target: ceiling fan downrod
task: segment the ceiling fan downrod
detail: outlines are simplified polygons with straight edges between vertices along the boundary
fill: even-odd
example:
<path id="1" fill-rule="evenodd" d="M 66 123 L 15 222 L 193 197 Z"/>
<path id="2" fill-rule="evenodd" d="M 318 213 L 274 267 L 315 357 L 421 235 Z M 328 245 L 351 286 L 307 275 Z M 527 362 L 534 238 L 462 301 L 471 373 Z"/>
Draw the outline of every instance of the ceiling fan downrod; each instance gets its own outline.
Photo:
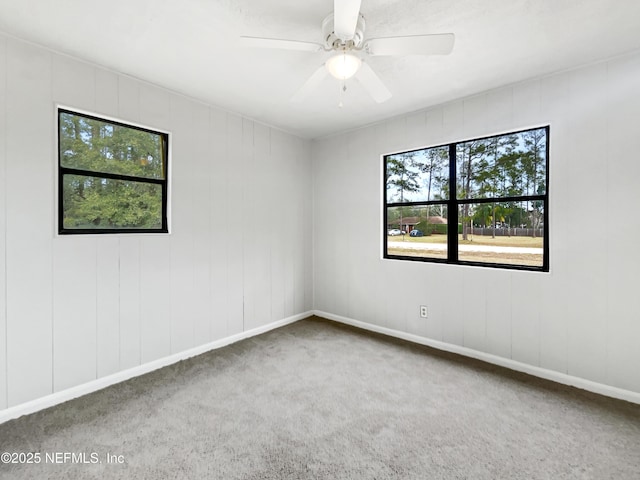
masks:
<path id="1" fill-rule="evenodd" d="M 325 51 L 336 51 L 341 50 L 345 51 L 356 50 L 362 50 L 364 43 L 365 19 L 363 15 L 359 14 L 354 33 L 351 39 L 343 39 L 336 35 L 334 25 L 334 14 L 330 13 L 322 22 L 322 30 L 324 42 L 323 46 Z"/>

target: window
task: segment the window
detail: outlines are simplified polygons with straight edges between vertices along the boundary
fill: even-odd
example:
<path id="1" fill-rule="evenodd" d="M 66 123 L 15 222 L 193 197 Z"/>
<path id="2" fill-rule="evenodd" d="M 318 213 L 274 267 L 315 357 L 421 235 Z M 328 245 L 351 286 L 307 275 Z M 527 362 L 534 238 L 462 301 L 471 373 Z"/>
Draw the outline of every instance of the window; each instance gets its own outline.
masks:
<path id="1" fill-rule="evenodd" d="M 384 230 L 383 234 L 384 258 L 435 262 L 543 271 L 549 271 L 548 237 L 548 148 L 549 126 L 529 130 L 459 142 L 384 156 Z"/>
<path id="2" fill-rule="evenodd" d="M 58 109 L 59 180 L 58 231 L 63 234 L 112 233 L 168 233 L 167 216 L 167 168 L 168 134 L 150 130 L 63 109 Z"/>

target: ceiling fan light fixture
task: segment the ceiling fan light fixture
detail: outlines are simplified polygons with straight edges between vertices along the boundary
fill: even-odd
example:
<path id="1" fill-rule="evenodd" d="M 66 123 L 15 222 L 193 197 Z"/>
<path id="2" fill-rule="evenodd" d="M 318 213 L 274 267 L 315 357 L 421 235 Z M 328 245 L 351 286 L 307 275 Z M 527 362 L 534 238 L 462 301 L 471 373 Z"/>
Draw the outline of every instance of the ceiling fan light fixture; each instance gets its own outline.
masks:
<path id="1" fill-rule="evenodd" d="M 345 80 L 353 76 L 358 71 L 362 64 L 362 60 L 356 56 L 345 53 L 341 53 L 330 58 L 326 61 L 325 66 L 331 75 L 340 80 Z"/>

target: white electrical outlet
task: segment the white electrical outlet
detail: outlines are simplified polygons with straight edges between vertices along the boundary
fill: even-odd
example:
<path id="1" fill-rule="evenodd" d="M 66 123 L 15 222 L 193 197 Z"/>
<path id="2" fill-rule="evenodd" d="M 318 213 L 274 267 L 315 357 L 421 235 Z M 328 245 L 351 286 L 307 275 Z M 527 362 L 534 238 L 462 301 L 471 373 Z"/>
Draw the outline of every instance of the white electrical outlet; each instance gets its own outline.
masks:
<path id="1" fill-rule="evenodd" d="M 429 317 L 428 316 L 428 313 L 427 306 L 425 305 L 421 305 L 420 308 L 420 317 L 425 318 Z"/>

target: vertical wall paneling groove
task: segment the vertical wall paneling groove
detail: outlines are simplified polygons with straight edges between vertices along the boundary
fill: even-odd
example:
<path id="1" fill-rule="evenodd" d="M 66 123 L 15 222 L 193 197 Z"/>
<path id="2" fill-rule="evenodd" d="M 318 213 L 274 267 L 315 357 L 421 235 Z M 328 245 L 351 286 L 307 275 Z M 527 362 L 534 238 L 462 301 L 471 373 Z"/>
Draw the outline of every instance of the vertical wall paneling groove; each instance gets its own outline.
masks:
<path id="1" fill-rule="evenodd" d="M 172 211 L 172 226 L 170 240 L 170 287 L 171 309 L 171 353 L 181 352 L 194 344 L 194 264 L 193 239 L 193 219 L 195 215 L 192 192 L 193 180 L 197 174 L 194 170 L 193 165 L 196 152 L 195 143 L 206 139 L 196 139 L 194 132 L 194 112 L 196 105 L 188 99 L 172 96 L 170 104 L 173 146 L 171 173 L 172 193 L 171 197 Z"/>
<path id="2" fill-rule="evenodd" d="M 117 95 L 118 107 L 117 111 L 120 118 L 129 122 L 140 123 L 140 84 L 131 78 L 119 74 L 118 79 L 118 91 Z"/>
<path id="3" fill-rule="evenodd" d="M 333 210 L 331 220 L 334 227 L 332 242 L 334 253 L 332 264 L 334 273 L 332 277 L 335 290 L 335 297 L 334 301 L 335 309 L 338 315 L 348 316 L 349 305 L 351 294 L 348 281 L 350 234 L 349 226 L 350 220 L 354 214 L 351 204 L 352 198 L 356 193 L 349 184 L 349 179 L 348 175 L 335 175 L 333 180 L 337 197 L 343 200 L 342 208 Z M 341 164 L 345 172 L 354 172 L 352 159 L 349 158 L 347 150 L 347 139 L 341 136 L 337 138 L 338 144 L 335 160 Z"/>
<path id="4" fill-rule="evenodd" d="M 304 311 L 304 305 L 305 286 L 304 271 L 304 231 L 303 227 L 304 223 L 304 214 L 305 204 L 302 202 L 295 206 L 293 214 L 293 219 L 296 227 L 293 231 L 293 255 L 294 263 L 293 278 L 294 292 L 293 311 Z M 304 147 L 306 143 L 301 140 L 295 139 L 295 151 L 294 156 L 295 162 L 292 175 L 293 181 L 292 189 L 297 198 L 303 198 L 304 194 L 304 179 L 305 177 L 303 169 Z"/>
<path id="5" fill-rule="evenodd" d="M 293 294 L 293 312 L 300 311 L 303 309 L 304 301 L 304 284 L 303 229 L 302 231 L 303 220 L 302 216 L 304 209 L 304 202 L 297 204 L 293 211 L 293 221 L 297 228 L 293 232 L 293 273 L 293 285 L 294 289 Z M 303 153 L 303 148 L 301 140 L 294 139 L 294 164 L 292 170 L 292 180 L 293 178 L 292 191 L 297 197 L 302 198 L 300 194 L 302 181 L 297 180 L 304 178 L 301 168 L 301 160 Z"/>
<path id="6" fill-rule="evenodd" d="M 165 236 L 151 235 L 140 238 L 140 314 L 141 364 L 165 357 L 172 353 L 172 331 L 171 327 L 172 299 L 170 290 L 171 284 L 165 280 L 170 276 L 170 259 L 168 253 L 171 247 L 169 239 Z"/>
<path id="7" fill-rule="evenodd" d="M 425 272 L 423 276 L 425 279 L 425 287 L 422 289 L 419 301 L 419 305 L 427 305 L 428 309 L 428 317 L 425 323 L 424 319 L 420 319 L 425 324 L 424 329 L 424 336 L 440 341 L 444 341 L 443 337 L 444 333 L 444 311 L 447 310 L 440 302 L 435 301 L 439 296 L 443 288 L 442 281 L 439 276 L 435 276 L 429 275 Z M 416 318 L 420 312 L 414 312 Z"/>
<path id="8" fill-rule="evenodd" d="M 228 182 L 226 218 L 222 227 L 218 230 L 219 234 L 228 236 L 227 251 L 227 288 L 228 328 L 227 335 L 232 335 L 243 331 L 244 321 L 243 304 L 244 300 L 243 293 L 244 280 L 243 231 L 245 224 L 243 205 L 244 173 L 242 151 L 242 127 L 243 119 L 239 116 L 227 112 L 227 133 L 226 137 L 227 147 L 224 161 L 228 163 Z"/>
<path id="9" fill-rule="evenodd" d="M 6 291 L 7 287 L 6 278 L 6 165 L 6 75 L 7 70 L 6 55 L 6 39 L 0 36 L 0 410 L 7 408 L 7 316 Z"/>
<path id="10" fill-rule="evenodd" d="M 317 227 L 316 236 L 318 245 L 322 245 L 321 250 L 323 254 L 322 260 L 316 262 L 317 274 L 319 281 L 316 291 L 320 300 L 321 309 L 331 312 L 339 311 L 336 304 L 337 300 L 336 284 L 333 280 L 336 271 L 333 265 L 337 256 L 336 247 L 337 238 L 334 232 L 339 231 L 338 219 L 336 213 L 342 210 L 336 206 L 333 210 L 323 205 L 318 205 L 314 218 L 314 223 Z M 331 171 L 327 164 L 335 166 L 340 165 L 340 149 L 336 147 L 336 136 L 326 140 L 326 151 L 321 151 L 322 155 L 315 160 L 313 165 L 318 165 L 318 170 L 314 172 L 314 179 L 318 193 L 318 198 L 322 199 L 329 195 L 333 187 Z"/>
<path id="11" fill-rule="evenodd" d="M 488 115 L 487 100 L 487 94 L 482 94 L 468 98 L 463 101 L 463 138 L 475 138 L 480 136 L 487 131 L 487 119 Z"/>
<path id="12" fill-rule="evenodd" d="M 307 185 L 306 179 L 307 175 L 305 163 L 304 159 L 309 157 L 308 141 L 296 138 L 293 139 L 296 146 L 295 161 L 296 162 L 293 176 L 294 184 L 294 194 L 302 200 L 296 207 L 294 216 L 296 226 L 294 244 L 294 283 L 295 287 L 294 308 L 294 312 L 305 311 L 305 302 L 306 288 L 305 269 L 307 244 L 305 244 L 305 212 L 308 211 L 308 200 L 304 199 L 312 194 Z"/>
<path id="13" fill-rule="evenodd" d="M 263 172 L 265 185 L 274 185 L 277 174 L 274 167 L 274 157 L 272 151 L 272 129 L 267 126 L 264 136 L 264 142 L 263 147 L 265 158 L 269 165 Z M 270 320 L 274 319 L 274 311 L 273 304 L 274 300 L 273 291 L 273 283 L 272 278 L 274 265 L 273 262 L 273 246 L 274 236 L 270 235 L 265 241 L 265 247 L 268 257 L 267 262 L 269 266 L 267 281 L 269 288 L 265 290 L 265 294 L 268 295 L 268 309 L 267 313 Z M 270 224 L 276 224 L 280 218 L 280 212 L 278 208 L 271 207 L 267 207 L 268 209 L 266 216 L 267 220 Z M 267 206 L 276 205 L 274 200 L 277 192 L 271 188 L 267 188 L 264 193 L 264 201 Z M 258 145 L 260 145 L 260 135 L 258 138 Z"/>
<path id="14" fill-rule="evenodd" d="M 284 238 L 281 238 L 273 232 L 269 239 L 271 244 L 271 270 L 272 318 L 285 318 L 285 297 L 284 280 L 285 276 L 284 263 L 285 250 L 284 239 L 289 232 L 289 226 L 287 225 L 286 192 L 284 188 L 272 190 L 272 204 L 277 212 L 275 221 L 279 228 L 285 232 Z M 286 174 L 286 167 L 282 145 L 278 131 L 270 129 L 270 146 L 273 169 L 270 173 L 270 178 L 274 181 L 284 182 L 283 180 Z"/>
<path id="15" fill-rule="evenodd" d="M 566 278 L 571 274 L 567 256 L 572 242 L 572 232 L 570 228 L 570 220 L 572 213 L 569 208 L 556 208 L 556 205 L 562 205 L 562 198 L 566 198 L 567 178 L 571 178 L 573 166 L 567 159 L 572 157 L 569 130 L 572 120 L 569 105 L 569 74 L 565 73 L 541 79 L 541 118 L 550 124 L 550 183 L 549 187 L 550 207 L 550 275 L 544 277 L 540 284 L 541 294 L 539 305 L 540 311 L 540 367 L 567 373 L 569 325 L 568 318 L 568 300 L 566 292 Z"/>
<path id="16" fill-rule="evenodd" d="M 117 74 L 100 68 L 95 68 L 95 109 L 97 114 L 112 117 L 119 117 L 119 78 Z"/>
<path id="17" fill-rule="evenodd" d="M 288 155 L 291 151 L 291 145 L 282 133 L 274 130 L 272 133 L 273 147 L 280 163 L 280 173 L 284 187 L 283 191 L 279 193 L 276 201 L 280 206 L 281 214 L 286 221 L 290 223 L 293 216 L 295 206 L 286 201 L 287 196 L 291 190 L 292 182 L 292 158 Z M 294 233 L 290 230 L 287 235 L 278 243 L 279 255 L 279 269 L 280 277 L 276 280 L 280 288 L 280 296 L 279 301 L 282 301 L 283 314 L 286 318 L 291 310 L 293 302 L 293 295 L 291 270 L 293 259 L 286 253 L 292 251 L 293 237 Z"/>
<path id="18" fill-rule="evenodd" d="M 537 79 L 519 84 L 511 89 L 513 97 L 513 109 L 511 114 L 514 124 L 526 126 L 535 126 L 540 123 L 546 123 L 540 120 L 547 114 L 541 108 L 541 81 Z"/>
<path id="19" fill-rule="evenodd" d="M 513 117 L 514 111 L 513 107 L 514 101 L 514 95 L 513 88 L 504 88 L 487 93 L 487 104 L 494 108 L 487 109 L 486 123 L 487 127 L 487 131 L 500 132 L 509 130 L 514 123 Z"/>
<path id="20" fill-rule="evenodd" d="M 565 206 L 571 211 L 568 223 L 571 232 L 580 232 L 591 219 L 605 219 L 607 215 L 605 182 L 607 166 L 605 159 L 606 147 L 606 64 L 598 64 L 570 73 L 569 104 L 572 119 L 568 136 L 571 154 L 574 159 L 570 182 L 566 181 L 567 202 Z M 570 334 L 568 340 L 568 374 L 580 377 L 588 376 L 595 381 L 602 382 L 606 381 L 606 345 L 603 340 L 606 336 L 606 296 L 601 293 L 607 291 L 607 233 L 604 228 L 596 228 L 589 232 L 588 242 L 574 242 L 567 254 L 567 260 L 572 267 L 573 274 L 579 276 L 581 281 L 571 282 L 566 286 L 568 301 L 568 322 Z M 586 192 L 604 191 L 605 195 L 585 195 Z"/>
<path id="21" fill-rule="evenodd" d="M 426 125 L 424 133 L 426 147 L 436 145 L 438 141 L 444 137 L 443 133 L 444 125 L 444 111 L 442 107 L 437 107 L 426 111 Z"/>
<path id="22" fill-rule="evenodd" d="M 58 237 L 54 240 L 53 275 L 53 320 L 55 327 L 53 333 L 53 364 L 54 392 L 96 379 L 96 238 Z"/>
<path id="23" fill-rule="evenodd" d="M 448 143 L 465 138 L 463 129 L 464 127 L 464 104 L 462 100 L 459 100 L 443 105 L 442 128 L 442 137 L 434 142 L 436 144 L 441 144 Z"/>
<path id="24" fill-rule="evenodd" d="M 285 256 L 285 279 L 286 277 L 285 289 L 286 294 L 285 301 L 285 317 L 291 316 L 295 310 L 295 293 L 296 289 L 295 280 L 295 267 L 296 263 L 295 254 L 295 247 L 296 233 L 292 230 L 285 240 L 286 250 L 289 254 Z M 295 195 L 296 184 L 295 179 L 295 161 L 296 154 L 295 141 L 290 138 L 286 138 L 284 143 L 287 161 L 285 186 L 286 184 L 286 189 L 291 195 Z M 287 217 L 293 225 L 297 225 L 296 218 L 296 210 L 300 205 L 287 204 Z"/>
<path id="25" fill-rule="evenodd" d="M 326 255 L 327 245 L 321 235 L 329 235 L 329 230 L 326 225 L 326 219 L 329 210 L 318 205 L 319 200 L 326 195 L 321 185 L 328 185 L 328 182 L 321 182 L 321 176 L 326 175 L 328 170 L 321 162 L 325 162 L 328 155 L 328 139 L 319 142 L 316 140 L 312 140 L 311 160 L 312 158 L 311 171 L 312 191 L 313 195 L 312 204 L 312 211 L 313 221 L 312 226 L 313 290 L 313 308 L 320 311 L 330 311 L 325 297 L 328 293 L 325 284 L 325 273 L 328 269 L 325 265 L 320 262 L 318 257 L 321 252 L 323 257 Z"/>
<path id="26" fill-rule="evenodd" d="M 274 135 L 277 153 L 283 160 L 283 164 L 281 170 L 281 174 L 284 186 L 284 191 L 280 198 L 279 203 L 284 219 L 292 219 L 293 207 L 290 203 L 286 202 L 286 195 L 290 190 L 291 182 L 290 178 L 291 174 L 291 167 L 287 153 L 290 148 L 283 134 L 274 131 Z M 282 297 L 284 313 L 282 314 L 286 317 L 290 311 L 291 307 L 291 282 L 292 282 L 290 269 L 291 259 L 286 253 L 291 251 L 292 241 L 292 232 L 289 232 L 280 243 L 282 248 L 283 253 L 281 261 L 282 276 L 279 280 L 282 286 Z"/>
<path id="27" fill-rule="evenodd" d="M 486 352 L 505 358 L 512 358 L 512 292 L 513 288 L 512 281 L 513 276 L 511 271 L 504 271 L 495 269 L 485 272 L 483 281 L 486 286 Z"/>
<path id="28" fill-rule="evenodd" d="M 487 278 L 487 272 L 477 268 L 465 270 L 462 283 L 460 286 L 463 317 L 464 331 L 464 346 L 476 350 L 483 351 L 487 351 L 487 305 L 490 300 L 488 296 L 491 286 Z"/>
<path id="29" fill-rule="evenodd" d="M 363 296 L 363 288 L 366 282 L 355 282 L 353 276 L 360 275 L 367 262 L 363 254 L 368 251 L 360 248 L 363 225 L 367 222 L 363 212 L 367 211 L 366 205 L 367 197 L 360 192 L 353 192 L 347 185 L 342 187 L 345 195 L 345 207 L 343 211 L 344 221 L 343 225 L 345 237 L 344 247 L 345 259 L 345 283 L 350 286 L 354 293 L 348 295 L 346 309 L 346 316 L 353 318 L 363 318 L 367 303 L 359 301 Z M 362 162 L 367 162 L 368 158 L 362 155 L 367 155 L 367 150 L 362 151 L 356 142 L 360 139 L 358 132 L 354 132 L 354 138 L 345 140 L 345 152 L 344 167 L 347 179 L 356 174 Z"/>
<path id="30" fill-rule="evenodd" d="M 210 281 L 210 229 L 211 209 L 215 207 L 211 204 L 210 177 L 212 173 L 211 163 L 210 109 L 203 105 L 195 105 L 192 128 L 194 143 L 193 173 L 191 177 L 191 203 L 192 213 L 193 289 L 193 330 L 194 346 L 212 341 L 210 319 L 212 314 L 209 293 L 211 288 Z"/>
<path id="31" fill-rule="evenodd" d="M 120 300 L 119 283 L 120 279 L 119 264 L 119 238 L 112 236 L 102 236 L 96 240 L 96 377 L 100 378 L 117 372 L 120 368 Z"/>
<path id="32" fill-rule="evenodd" d="M 311 177 L 312 173 L 311 166 L 307 160 L 311 160 L 311 142 L 304 142 L 304 155 L 302 160 L 303 166 L 303 175 L 299 180 L 301 187 L 301 193 L 304 205 L 303 220 L 301 227 L 303 231 L 304 259 L 304 266 L 305 272 L 304 281 L 305 301 L 303 311 L 312 311 L 314 303 L 314 281 L 313 272 L 314 268 L 313 259 L 313 247 L 314 243 L 313 224 L 313 190 L 314 186 Z"/>
<path id="33" fill-rule="evenodd" d="M 210 271 L 211 281 L 210 294 L 211 316 L 210 320 L 212 339 L 217 340 L 223 338 L 228 335 L 228 323 L 229 319 L 227 271 L 228 259 L 227 244 L 231 241 L 232 237 L 227 228 L 227 216 L 229 208 L 228 179 L 229 163 L 227 153 L 227 145 L 226 141 L 227 131 L 226 113 L 217 109 L 211 108 L 209 136 L 211 140 L 211 177 L 209 182 L 211 191 L 211 199 L 210 222 L 211 227 L 210 246 Z"/>
<path id="34" fill-rule="evenodd" d="M 242 134 L 240 150 L 242 170 L 241 210 L 243 218 L 242 225 L 237 234 L 238 238 L 242 245 L 243 267 L 242 275 L 243 285 L 243 330 L 254 328 L 256 324 L 256 310 L 255 306 L 257 293 L 256 277 L 257 271 L 257 248 L 256 241 L 259 225 L 257 204 L 259 181 L 255 171 L 255 160 L 253 156 L 254 142 L 254 122 L 247 119 L 242 119 Z"/>
<path id="35" fill-rule="evenodd" d="M 523 274 L 524 272 L 512 271 L 511 301 L 508 305 L 511 316 L 511 358 L 514 360 L 531 365 L 540 366 L 540 347 L 541 339 L 540 312 L 542 295 L 541 284 L 543 279 L 539 276 L 534 276 Z M 508 308 L 504 301 L 500 301 L 502 308 Z"/>
<path id="36" fill-rule="evenodd" d="M 53 197 L 54 133 L 52 122 L 54 117 L 51 87 L 51 53 L 12 39 L 6 39 L 6 115 L 5 136 L 6 177 L 12 180 L 6 182 L 6 265 L 8 406 L 12 406 L 52 393 L 53 389 L 52 367 L 52 247 L 51 240 L 53 225 L 51 202 Z"/>
<path id="37" fill-rule="evenodd" d="M 271 296 L 271 245 L 269 239 L 264 237 L 270 225 L 277 225 L 281 220 L 279 213 L 271 200 L 272 190 L 268 175 L 272 167 L 272 159 L 269 153 L 270 131 L 269 127 L 254 122 L 253 129 L 252 157 L 255 192 L 253 199 L 253 211 L 249 225 L 248 233 L 251 247 L 254 251 L 255 268 L 254 273 L 254 326 L 264 325 L 272 321 Z M 260 156 L 256 153 L 263 152 Z"/>
<path id="38" fill-rule="evenodd" d="M 140 289 L 140 236 L 123 236 L 120 240 L 119 268 L 120 324 L 120 369 L 122 370 L 140 365 L 141 361 Z"/>
<path id="39" fill-rule="evenodd" d="M 52 55 L 52 84 L 54 101 L 65 106 L 69 106 L 91 112 L 95 110 L 96 104 L 96 69 L 87 64 L 66 56 L 56 55 Z"/>
<path id="40" fill-rule="evenodd" d="M 406 119 L 405 132 L 406 144 L 410 146 L 409 148 L 418 148 L 426 146 L 425 143 L 426 117 L 426 112 L 423 110 L 407 115 Z"/>
<path id="41" fill-rule="evenodd" d="M 465 346 L 464 327 L 464 304 L 460 301 L 448 302 L 440 301 L 442 302 L 435 301 L 436 305 L 430 306 L 433 317 L 439 310 L 442 316 L 442 340 L 453 345 L 461 346 Z M 459 268 L 454 268 L 444 265 L 437 268 L 437 283 L 434 294 L 431 298 L 440 299 L 448 298 L 450 286 L 453 285 L 461 286 L 464 278 L 464 270 Z"/>

